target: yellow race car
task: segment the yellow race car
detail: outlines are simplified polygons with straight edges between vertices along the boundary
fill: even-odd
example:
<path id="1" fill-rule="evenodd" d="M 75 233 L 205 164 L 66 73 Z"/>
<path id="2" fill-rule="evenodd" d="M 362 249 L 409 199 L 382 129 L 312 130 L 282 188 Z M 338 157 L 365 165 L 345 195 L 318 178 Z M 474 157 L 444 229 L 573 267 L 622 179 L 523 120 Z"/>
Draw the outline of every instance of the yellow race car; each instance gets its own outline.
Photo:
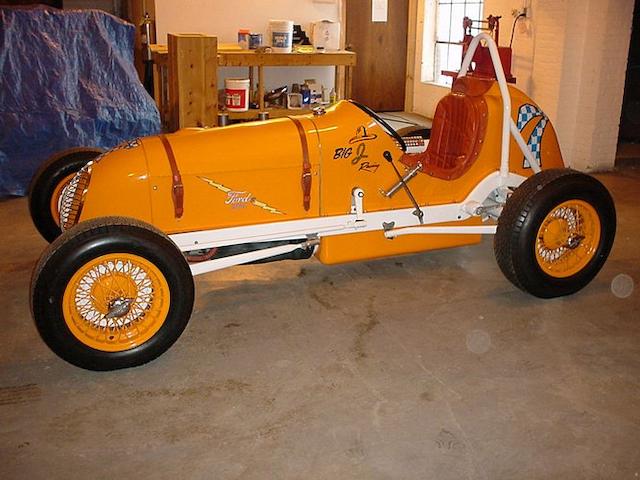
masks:
<path id="1" fill-rule="evenodd" d="M 317 257 L 321 263 L 334 264 L 478 243 L 484 234 L 494 234 L 496 261 L 507 278 L 521 289 L 542 298 L 572 294 L 586 285 L 600 270 L 613 244 L 616 223 L 614 203 L 604 186 L 593 177 L 565 168 L 554 130 L 546 115 L 528 96 L 506 83 L 492 39 L 482 33 L 474 41 L 451 92 L 438 103 L 430 139 L 400 137 L 382 118 L 364 106 L 347 100 L 305 115 L 212 129 L 187 129 L 171 134 L 133 140 L 104 153 L 89 151 L 90 162 L 55 160 L 34 181 L 31 202 L 33 220 L 47 239 L 54 239 L 35 267 L 31 287 L 32 314 L 42 338 L 61 358 L 86 369 L 107 370 L 141 365 L 163 353 L 177 340 L 189 320 L 194 300 L 193 276 L 240 264 Z M 497 81 L 464 75 L 479 39 L 485 39 L 494 60 Z"/>

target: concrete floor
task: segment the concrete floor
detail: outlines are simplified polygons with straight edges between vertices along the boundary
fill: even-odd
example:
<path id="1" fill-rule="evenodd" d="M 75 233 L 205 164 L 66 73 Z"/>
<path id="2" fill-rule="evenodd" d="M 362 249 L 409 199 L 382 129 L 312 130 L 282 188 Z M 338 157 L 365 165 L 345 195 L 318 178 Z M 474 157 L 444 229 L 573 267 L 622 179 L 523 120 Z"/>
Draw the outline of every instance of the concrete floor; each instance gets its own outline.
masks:
<path id="1" fill-rule="evenodd" d="M 519 292 L 503 278 L 494 261 L 490 238 L 478 246 L 330 268 L 310 261 L 240 267 L 198 278 L 196 308 L 186 332 L 170 351 L 145 367 L 109 373 L 83 371 L 56 358 L 40 340 L 29 313 L 28 292 L 31 269 L 45 245 L 31 225 L 24 199 L 0 201 L 0 310 L 2 314 L 2 347 L 0 351 L 0 479 L 152 478 L 157 479 L 530 479 L 639 478 L 640 466 L 640 293 L 630 290 L 629 277 L 640 283 L 640 170 L 628 169 L 599 176 L 615 195 L 619 214 L 619 229 L 612 256 L 594 282 L 573 297 L 543 301 Z"/>

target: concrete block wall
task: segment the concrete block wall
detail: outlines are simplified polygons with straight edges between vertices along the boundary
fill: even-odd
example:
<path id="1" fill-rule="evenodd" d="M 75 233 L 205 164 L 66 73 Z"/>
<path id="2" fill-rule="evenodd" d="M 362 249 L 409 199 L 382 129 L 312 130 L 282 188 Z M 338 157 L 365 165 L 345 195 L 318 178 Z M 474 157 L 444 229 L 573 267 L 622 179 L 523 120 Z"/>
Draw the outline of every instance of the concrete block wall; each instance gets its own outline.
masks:
<path id="1" fill-rule="evenodd" d="M 565 67 L 561 85 L 558 118 L 558 126 L 561 141 L 566 142 L 565 154 L 575 168 L 583 170 L 601 170 L 613 167 L 617 143 L 633 13 L 633 0 L 591 0 L 587 2 L 572 0 L 569 14 L 567 18 L 564 58 L 571 60 L 569 64 L 576 69 Z M 576 14 L 580 29 L 572 24 L 572 14 L 581 8 L 580 14 Z"/>
<path id="2" fill-rule="evenodd" d="M 519 87 L 533 98 L 545 111 L 556 128 L 566 163 L 574 168 L 586 171 L 605 170 L 613 167 L 615 158 L 630 36 L 634 0 L 485 0 L 485 14 L 502 15 L 501 45 L 508 45 L 512 23 L 511 9 L 529 8 L 530 17 L 518 24 L 515 35 L 513 73 L 517 78 Z M 417 75 L 414 104 L 417 112 L 428 116 L 435 111 L 435 104 L 442 91 L 440 87 L 422 84 Z"/>
<path id="3" fill-rule="evenodd" d="M 545 108 L 557 129 L 565 161 L 574 168 L 587 171 L 611 169 L 614 165 L 629 45 L 634 0 L 536 0 L 532 6 L 532 21 L 535 26 L 534 52 L 531 95 Z"/>

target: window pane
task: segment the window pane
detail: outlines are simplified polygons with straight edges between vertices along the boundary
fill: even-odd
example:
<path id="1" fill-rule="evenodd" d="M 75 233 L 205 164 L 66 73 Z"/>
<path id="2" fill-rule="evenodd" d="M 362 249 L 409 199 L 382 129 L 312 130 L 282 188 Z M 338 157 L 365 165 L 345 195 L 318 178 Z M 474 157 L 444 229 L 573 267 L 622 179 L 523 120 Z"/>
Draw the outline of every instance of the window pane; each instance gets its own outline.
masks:
<path id="1" fill-rule="evenodd" d="M 482 18 L 481 5 L 479 4 L 468 4 L 466 10 L 466 16 L 473 20 L 481 20 Z"/>
<path id="2" fill-rule="evenodd" d="M 436 56 L 435 61 L 436 69 L 435 73 L 437 78 L 441 74 L 441 70 L 447 69 L 449 44 L 436 44 Z"/>
<path id="3" fill-rule="evenodd" d="M 440 85 L 445 85 L 449 86 L 452 84 L 453 78 L 449 76 L 441 75 L 438 77 L 437 78 L 436 83 Z"/>
<path id="4" fill-rule="evenodd" d="M 438 5 L 438 20 L 436 26 L 436 39 L 439 41 L 449 41 L 450 27 L 451 5 Z"/>
<path id="5" fill-rule="evenodd" d="M 465 9 L 463 4 L 455 4 L 457 5 L 452 5 L 450 35 L 451 41 L 457 42 L 462 41 L 463 35 L 463 19 L 465 15 Z"/>
<path id="6" fill-rule="evenodd" d="M 462 56 L 462 46 L 458 45 L 450 45 L 448 56 L 448 60 L 446 69 L 449 70 L 456 71 L 460 70 L 462 59 L 461 54 Z"/>
<path id="7" fill-rule="evenodd" d="M 430 41 L 426 35 L 423 40 L 429 44 L 429 48 L 423 48 L 423 67 L 422 78 L 424 82 L 433 79 L 436 83 L 450 85 L 453 78 L 441 75 L 441 70 L 458 71 L 462 60 L 461 55 L 462 47 L 455 44 L 462 41 L 464 33 L 462 22 L 465 16 L 475 20 L 481 20 L 483 13 L 483 0 L 437 0 L 429 4 L 436 7 L 425 12 L 425 25 L 430 25 L 429 29 Z M 429 75 L 425 75 L 425 69 L 429 70 Z M 476 29 L 471 33 L 477 33 Z"/>

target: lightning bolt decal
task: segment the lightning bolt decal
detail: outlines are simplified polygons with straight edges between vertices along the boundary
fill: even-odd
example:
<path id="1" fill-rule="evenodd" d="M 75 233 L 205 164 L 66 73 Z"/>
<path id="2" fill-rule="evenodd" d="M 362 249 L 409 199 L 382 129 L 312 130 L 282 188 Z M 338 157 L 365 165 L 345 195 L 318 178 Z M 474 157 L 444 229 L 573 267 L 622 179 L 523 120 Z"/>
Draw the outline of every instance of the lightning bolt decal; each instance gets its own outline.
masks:
<path id="1" fill-rule="evenodd" d="M 198 176 L 198 179 L 199 178 L 208 184 L 212 186 L 225 193 L 228 193 L 232 190 L 230 188 L 226 187 L 223 185 L 215 182 L 205 177 Z"/>
<path id="2" fill-rule="evenodd" d="M 246 202 L 265 210 L 273 214 L 284 215 L 285 213 L 280 211 L 264 202 L 258 200 L 252 196 L 250 201 Z M 215 188 L 227 194 L 234 192 L 233 190 L 229 188 L 206 177 L 198 176 L 198 178 L 202 180 L 206 183 Z"/>

